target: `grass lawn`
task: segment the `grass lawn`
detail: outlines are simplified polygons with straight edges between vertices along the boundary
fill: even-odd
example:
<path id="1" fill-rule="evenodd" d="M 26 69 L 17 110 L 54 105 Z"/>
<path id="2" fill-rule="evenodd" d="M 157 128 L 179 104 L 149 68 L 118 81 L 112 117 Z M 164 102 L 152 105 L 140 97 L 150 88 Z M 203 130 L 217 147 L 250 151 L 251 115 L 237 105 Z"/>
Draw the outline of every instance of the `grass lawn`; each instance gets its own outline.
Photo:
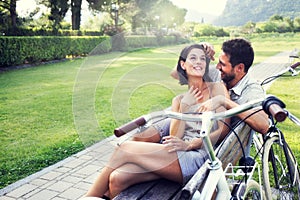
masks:
<path id="1" fill-rule="evenodd" d="M 171 68 L 176 65 L 177 56 L 183 45 L 178 46 L 150 49 L 144 49 L 123 53 L 117 52 L 99 56 L 90 57 L 6 72 L 0 73 L 0 143 L 0 189 L 39 170 L 75 153 L 96 142 L 111 135 L 114 128 L 133 118 L 152 111 L 161 109 L 169 106 L 173 96 L 187 89 L 169 76 Z M 256 54 L 255 63 L 262 61 L 267 57 L 275 54 L 283 50 L 291 50 L 297 47 L 300 48 L 300 35 L 295 38 L 251 38 Z M 298 78 L 279 79 L 282 83 L 270 87 L 270 92 L 284 99 L 288 108 L 294 106 L 291 111 L 300 117 L 298 106 L 300 94 L 294 91 L 299 88 L 299 82 Z M 294 151 L 298 151 L 298 158 L 300 157 L 297 136 L 293 132 L 294 128 L 289 130 L 288 138 Z M 211 42 L 219 55 L 221 44 L 226 38 L 214 39 L 206 38 L 199 40 Z M 281 125 L 285 127 L 290 122 L 285 122 Z"/>

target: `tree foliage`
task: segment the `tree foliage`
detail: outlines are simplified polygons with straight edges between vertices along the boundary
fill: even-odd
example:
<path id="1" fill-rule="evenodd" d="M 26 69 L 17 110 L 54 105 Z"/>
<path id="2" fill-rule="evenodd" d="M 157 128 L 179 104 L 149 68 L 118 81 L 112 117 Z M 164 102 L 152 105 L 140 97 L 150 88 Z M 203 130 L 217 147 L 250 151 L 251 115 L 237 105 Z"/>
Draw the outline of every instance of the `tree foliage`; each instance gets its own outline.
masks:
<path id="1" fill-rule="evenodd" d="M 68 0 L 41 0 L 41 3 L 50 8 L 50 14 L 48 17 L 51 22 L 52 20 L 52 28 L 54 32 L 57 32 L 61 27 L 61 23 L 66 15 L 67 12 L 69 8 Z"/>

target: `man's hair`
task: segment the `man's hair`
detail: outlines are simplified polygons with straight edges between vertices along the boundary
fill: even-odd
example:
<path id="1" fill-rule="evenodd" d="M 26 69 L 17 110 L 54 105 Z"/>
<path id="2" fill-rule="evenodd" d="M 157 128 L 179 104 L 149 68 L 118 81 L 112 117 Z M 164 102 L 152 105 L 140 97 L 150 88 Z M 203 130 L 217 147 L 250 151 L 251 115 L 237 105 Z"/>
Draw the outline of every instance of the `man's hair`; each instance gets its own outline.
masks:
<path id="1" fill-rule="evenodd" d="M 233 67 L 240 63 L 243 63 L 245 67 L 244 69 L 247 74 L 248 70 L 253 63 L 254 57 L 254 52 L 250 42 L 244 39 L 230 39 L 232 40 L 225 41 L 222 46 L 222 49 L 225 54 L 229 57 L 229 61 Z"/>
<path id="2" fill-rule="evenodd" d="M 186 71 L 182 69 L 181 64 L 180 62 L 183 61 L 185 62 L 187 58 L 187 57 L 191 50 L 196 48 L 201 49 L 205 52 L 204 46 L 199 44 L 192 44 L 192 45 L 185 47 L 181 52 L 178 60 L 177 67 L 177 71 L 179 78 L 179 82 L 181 85 L 188 84 L 188 79 Z M 210 77 L 209 76 L 209 68 L 210 60 L 206 55 L 206 65 L 205 74 L 203 75 L 203 79 L 208 82 L 210 82 L 212 81 Z"/>

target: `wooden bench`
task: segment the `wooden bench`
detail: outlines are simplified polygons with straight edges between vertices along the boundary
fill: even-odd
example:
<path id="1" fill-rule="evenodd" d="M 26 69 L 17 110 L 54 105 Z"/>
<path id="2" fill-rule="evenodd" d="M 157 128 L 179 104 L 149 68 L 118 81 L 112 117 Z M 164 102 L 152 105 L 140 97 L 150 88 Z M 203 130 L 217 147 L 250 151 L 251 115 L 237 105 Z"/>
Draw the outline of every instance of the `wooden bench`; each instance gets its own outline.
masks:
<path id="1" fill-rule="evenodd" d="M 146 200 L 155 200 L 159 199 L 164 200 L 178 199 L 181 195 L 183 190 L 188 193 L 192 193 L 200 188 L 208 174 L 207 166 L 202 166 L 196 173 L 188 183 L 184 187 L 180 184 L 164 179 L 136 184 L 123 191 L 117 196 L 113 200 L 122 200 L 126 199 L 131 200 L 137 199 Z M 243 153 L 241 149 L 241 145 L 235 134 L 232 131 L 223 141 L 216 150 L 217 156 L 222 162 L 223 166 L 223 170 L 231 162 L 234 166 L 242 156 Z M 244 126 L 243 130 L 237 133 L 242 144 L 244 148 L 248 145 L 250 136 L 251 130 L 248 126 Z M 190 198 L 190 194 L 186 195 Z M 183 197 L 182 199 L 188 199 Z"/>

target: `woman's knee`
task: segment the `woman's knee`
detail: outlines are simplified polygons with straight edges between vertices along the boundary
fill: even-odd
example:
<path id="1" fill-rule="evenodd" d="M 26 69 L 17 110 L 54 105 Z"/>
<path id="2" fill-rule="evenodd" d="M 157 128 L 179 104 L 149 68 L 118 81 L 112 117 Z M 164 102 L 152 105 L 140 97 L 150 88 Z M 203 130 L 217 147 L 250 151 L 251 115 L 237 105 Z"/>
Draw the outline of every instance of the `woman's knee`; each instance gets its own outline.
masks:
<path id="1" fill-rule="evenodd" d="M 117 147 L 116 145 L 113 156 L 118 157 L 118 156 L 122 158 L 125 158 L 126 156 L 129 152 L 128 149 L 129 151 L 132 147 L 132 145 L 130 141 L 127 141 L 123 142 L 121 145 L 120 143 Z"/>
<path id="2" fill-rule="evenodd" d="M 112 190 L 112 193 L 118 193 L 125 189 L 129 186 L 130 181 L 130 177 L 127 175 L 116 170 L 110 174 L 109 181 L 109 187 L 111 192 Z"/>

